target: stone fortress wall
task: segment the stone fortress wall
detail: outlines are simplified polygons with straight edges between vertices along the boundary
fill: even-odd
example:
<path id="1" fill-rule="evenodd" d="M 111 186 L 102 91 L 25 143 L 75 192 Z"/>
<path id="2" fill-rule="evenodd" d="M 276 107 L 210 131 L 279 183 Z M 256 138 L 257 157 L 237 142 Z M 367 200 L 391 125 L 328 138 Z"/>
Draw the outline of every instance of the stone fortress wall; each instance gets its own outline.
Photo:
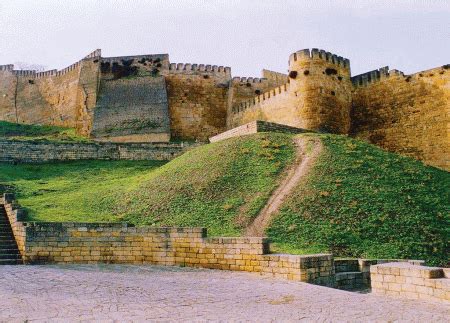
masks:
<path id="1" fill-rule="evenodd" d="M 76 63 L 60 71 L 55 70 L 38 73 L 34 71 L 15 71 L 12 65 L 0 65 L 0 119 L 14 122 L 75 127 L 79 133 L 97 140 L 123 142 L 166 142 L 173 139 L 206 141 L 210 137 L 239 126 L 258 120 L 272 122 L 310 130 L 346 134 L 367 140 L 386 149 L 420 159 L 431 165 L 450 170 L 448 137 L 448 128 L 450 106 L 449 65 L 410 75 L 386 68 L 351 77 L 350 60 L 319 49 L 305 50 L 294 52 L 289 58 L 289 75 L 263 69 L 262 78 L 244 77 L 232 77 L 230 68 L 215 65 L 171 63 L 167 54 L 114 57 L 102 57 L 99 49 Z"/>
<path id="2" fill-rule="evenodd" d="M 450 64 L 440 67 L 405 76 L 402 72 L 395 70 L 389 71 L 387 67 L 374 71 L 352 77 L 353 86 L 350 135 L 365 139 L 388 150 L 421 159 L 432 165 L 449 170 L 450 166 L 449 120 L 450 112 Z"/>

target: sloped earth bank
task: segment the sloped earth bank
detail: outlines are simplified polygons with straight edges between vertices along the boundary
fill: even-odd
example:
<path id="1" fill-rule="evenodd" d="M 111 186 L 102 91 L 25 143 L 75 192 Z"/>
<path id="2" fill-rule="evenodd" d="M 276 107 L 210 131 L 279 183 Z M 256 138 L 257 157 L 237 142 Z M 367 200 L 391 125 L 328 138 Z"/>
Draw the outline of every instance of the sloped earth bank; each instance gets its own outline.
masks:
<path id="1" fill-rule="evenodd" d="M 296 148 L 296 161 L 289 168 L 286 173 L 285 177 L 280 184 L 277 189 L 273 192 L 268 201 L 258 215 L 248 227 L 245 232 L 245 236 L 264 236 L 266 228 L 268 227 L 272 219 L 277 213 L 286 197 L 293 191 L 302 178 L 304 178 L 309 172 L 312 166 L 322 151 L 322 145 L 319 139 L 313 138 L 297 137 L 299 136 L 293 138 L 294 144 Z"/>

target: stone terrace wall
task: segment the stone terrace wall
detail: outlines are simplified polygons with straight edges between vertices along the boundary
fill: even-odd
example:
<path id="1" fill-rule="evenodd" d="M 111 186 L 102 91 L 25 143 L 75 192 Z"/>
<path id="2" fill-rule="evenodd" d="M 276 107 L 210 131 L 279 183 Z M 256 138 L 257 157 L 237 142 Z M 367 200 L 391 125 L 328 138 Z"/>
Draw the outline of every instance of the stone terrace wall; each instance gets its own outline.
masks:
<path id="1" fill-rule="evenodd" d="M 58 161 L 81 160 L 170 160 L 178 156 L 184 152 L 195 144 L 177 143 L 59 143 L 39 141 L 26 141 L 0 140 L 0 162 L 40 163 Z"/>
<path id="2" fill-rule="evenodd" d="M 288 126 L 280 124 L 263 121 L 257 120 L 235 128 L 229 130 L 217 135 L 210 138 L 210 142 L 215 142 L 219 141 L 233 137 L 237 137 L 246 135 L 253 134 L 260 132 L 271 132 L 294 133 L 294 134 L 301 133 L 311 132 L 311 131 L 303 129 Z"/>
<path id="3" fill-rule="evenodd" d="M 6 209 L 16 237 L 20 242 L 24 263 L 101 263 L 144 264 L 175 265 L 262 273 L 277 277 L 326 285 L 332 285 L 334 272 L 333 257 L 329 254 L 308 255 L 304 256 L 294 255 L 269 254 L 269 243 L 266 238 L 256 237 L 207 237 L 205 228 L 180 228 L 132 227 L 124 223 L 107 224 L 103 223 L 33 223 L 21 222 L 17 215 L 22 213 L 16 211 L 11 196 L 5 196 Z"/>
<path id="4" fill-rule="evenodd" d="M 408 263 L 387 263 L 385 264 L 371 266 L 370 270 L 372 283 L 372 291 L 375 293 L 413 299 L 429 299 L 445 301 L 450 301 L 450 273 L 450 269 L 438 268 L 419 266 Z"/>
<path id="5" fill-rule="evenodd" d="M 422 160 L 428 164 L 445 169 L 450 171 L 450 146 L 448 142 L 448 125 L 450 121 L 450 71 L 448 65 L 406 76 L 395 70 L 388 71 L 388 67 L 352 77 L 354 88 L 352 95 L 353 99 L 351 115 L 351 135 L 364 139 L 385 149 Z"/>

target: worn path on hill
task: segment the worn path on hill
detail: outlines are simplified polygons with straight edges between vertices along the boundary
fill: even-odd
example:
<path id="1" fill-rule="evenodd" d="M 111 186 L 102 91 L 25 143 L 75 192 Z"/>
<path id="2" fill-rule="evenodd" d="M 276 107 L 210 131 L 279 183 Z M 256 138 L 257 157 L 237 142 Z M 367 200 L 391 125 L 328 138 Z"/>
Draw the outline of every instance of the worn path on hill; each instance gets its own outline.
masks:
<path id="1" fill-rule="evenodd" d="M 248 236 L 264 236 L 265 232 L 273 217 L 279 210 L 284 200 L 292 191 L 303 177 L 308 174 L 309 171 L 322 150 L 322 144 L 318 138 L 308 138 L 297 136 L 293 138 L 296 149 L 296 159 L 293 165 L 287 170 L 287 174 L 278 187 L 272 194 L 264 207 L 250 225 L 246 228 L 245 235 Z M 312 143 L 312 150 L 308 152 L 308 143 Z"/>

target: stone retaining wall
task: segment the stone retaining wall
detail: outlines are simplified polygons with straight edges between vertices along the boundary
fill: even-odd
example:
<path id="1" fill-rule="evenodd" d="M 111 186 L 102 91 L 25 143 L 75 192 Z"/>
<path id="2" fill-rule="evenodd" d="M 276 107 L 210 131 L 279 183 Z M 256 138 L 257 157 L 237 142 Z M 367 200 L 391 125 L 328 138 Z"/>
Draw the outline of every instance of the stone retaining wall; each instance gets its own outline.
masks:
<path id="1" fill-rule="evenodd" d="M 415 265 L 408 263 L 387 263 L 385 264 L 371 266 L 370 270 L 372 283 L 372 291 L 375 293 L 413 299 L 428 299 L 444 301 L 450 301 L 450 269 L 446 268 L 428 267 Z"/>
<path id="2" fill-rule="evenodd" d="M 253 134 L 260 132 L 270 132 L 293 133 L 295 134 L 300 133 L 313 132 L 308 130 L 275 123 L 257 120 L 234 128 L 209 138 L 210 142 L 215 142 L 230 138 Z"/>
<path id="3" fill-rule="evenodd" d="M 181 228 L 133 227 L 124 223 L 45 223 L 23 222 L 21 218 L 23 213 L 17 208 L 10 194 L 5 194 L 4 201 L 6 210 L 25 263 L 33 264 L 52 263 L 109 263 L 175 265 L 239 271 L 257 272 L 283 278 L 325 285 L 333 285 L 334 267 L 332 254 L 300 255 L 269 254 L 269 240 L 261 237 L 207 237 L 205 228 Z"/>
<path id="4" fill-rule="evenodd" d="M 170 160 L 181 154 L 194 145 L 185 143 L 99 143 L 95 142 L 87 143 L 61 143 L 38 141 L 0 140 L 0 162 L 38 163 L 58 161 L 81 160 Z"/>

